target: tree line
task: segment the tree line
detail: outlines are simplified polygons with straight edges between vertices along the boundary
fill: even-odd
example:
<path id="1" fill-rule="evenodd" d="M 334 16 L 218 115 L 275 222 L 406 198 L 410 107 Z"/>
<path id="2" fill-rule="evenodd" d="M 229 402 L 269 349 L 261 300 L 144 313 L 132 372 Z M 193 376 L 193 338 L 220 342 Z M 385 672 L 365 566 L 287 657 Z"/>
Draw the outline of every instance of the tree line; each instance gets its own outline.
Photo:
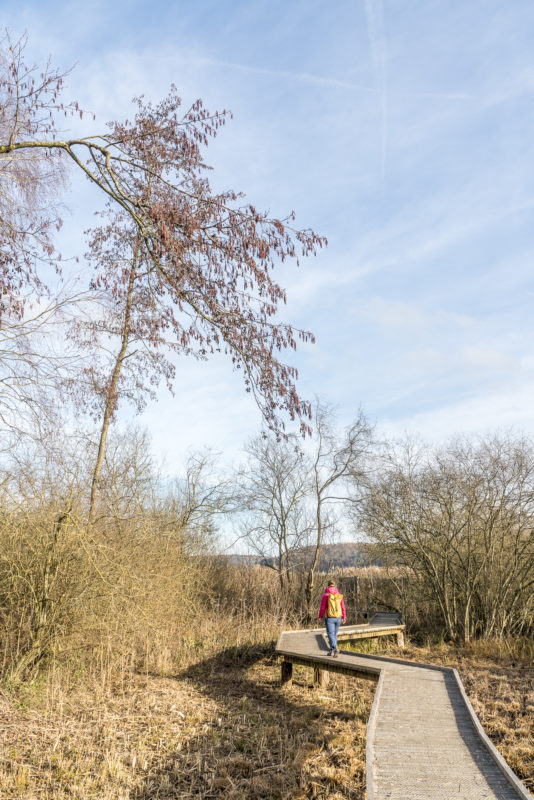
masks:
<path id="1" fill-rule="evenodd" d="M 320 405 L 313 418 L 322 433 L 306 443 L 259 436 L 245 447 L 243 465 L 223 474 L 210 453 L 192 454 L 181 477 L 170 483 L 158 473 L 146 434 L 113 431 L 102 466 L 98 517 L 89 520 L 89 477 L 94 469 L 94 454 L 76 434 L 58 444 L 54 438 L 17 447 L 0 467 L 0 566 L 1 670 L 11 681 L 37 670 L 53 655 L 79 649 L 89 654 L 106 640 L 121 657 L 135 659 L 142 639 L 154 653 L 174 640 L 178 649 L 190 633 L 187 616 L 200 608 L 214 627 L 238 619 L 246 629 L 252 612 L 261 628 L 269 618 L 271 626 L 314 624 L 323 581 L 321 558 L 340 538 L 349 536 L 366 544 L 382 566 L 375 577 L 340 575 L 352 605 L 366 600 L 403 609 L 408 624 L 455 641 L 533 634 L 534 624 L 534 441 L 510 435 L 452 440 L 439 447 L 412 441 L 380 442 L 362 412 L 343 432 Z M 264 566 L 255 568 L 220 558 L 222 530 L 228 531 L 229 519 L 243 549 L 262 556 Z"/>

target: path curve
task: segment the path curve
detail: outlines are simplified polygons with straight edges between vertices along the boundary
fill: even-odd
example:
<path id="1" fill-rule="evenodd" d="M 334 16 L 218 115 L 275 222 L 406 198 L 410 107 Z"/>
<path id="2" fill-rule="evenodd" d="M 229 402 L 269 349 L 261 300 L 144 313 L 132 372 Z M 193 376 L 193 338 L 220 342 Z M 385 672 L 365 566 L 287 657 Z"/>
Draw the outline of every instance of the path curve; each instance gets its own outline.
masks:
<path id="1" fill-rule="evenodd" d="M 328 656 L 328 647 L 323 628 L 303 631 L 288 631 L 281 633 L 275 650 L 285 661 L 372 678 L 379 681 L 367 727 L 367 800 L 494 800 L 534 800 L 532 796 L 500 755 L 485 733 L 468 699 L 456 669 L 344 651 L 335 659 Z M 362 625 L 343 629 L 344 634 L 361 631 Z"/>

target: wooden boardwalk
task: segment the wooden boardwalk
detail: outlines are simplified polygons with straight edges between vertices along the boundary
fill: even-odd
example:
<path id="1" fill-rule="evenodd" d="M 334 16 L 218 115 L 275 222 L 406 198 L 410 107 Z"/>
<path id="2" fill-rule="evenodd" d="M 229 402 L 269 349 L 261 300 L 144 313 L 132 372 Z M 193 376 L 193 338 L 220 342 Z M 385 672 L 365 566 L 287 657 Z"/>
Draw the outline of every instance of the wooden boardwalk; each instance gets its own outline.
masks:
<path id="1" fill-rule="evenodd" d="M 367 800 L 526 800 L 533 800 L 532 796 L 509 767 L 486 736 L 470 704 L 456 670 L 395 659 L 341 651 L 338 658 L 329 657 L 323 628 L 314 630 L 282 632 L 275 649 L 283 657 L 282 680 L 290 680 L 293 662 L 316 668 L 316 679 L 321 680 L 330 671 L 362 676 L 377 681 L 377 689 L 367 729 Z M 386 633 L 387 626 L 354 626 L 341 629 L 346 639 Z"/>

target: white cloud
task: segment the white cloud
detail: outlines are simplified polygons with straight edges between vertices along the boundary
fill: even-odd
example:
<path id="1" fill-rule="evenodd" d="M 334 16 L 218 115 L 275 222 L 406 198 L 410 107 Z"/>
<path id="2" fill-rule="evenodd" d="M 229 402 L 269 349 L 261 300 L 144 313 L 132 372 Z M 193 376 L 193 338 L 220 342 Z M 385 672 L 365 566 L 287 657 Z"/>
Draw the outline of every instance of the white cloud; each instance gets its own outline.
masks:
<path id="1" fill-rule="evenodd" d="M 460 354 L 461 359 L 467 368 L 480 370 L 495 374 L 517 366 L 517 360 L 509 353 L 496 347 L 483 346 L 467 346 L 461 349 Z"/>
<path id="2" fill-rule="evenodd" d="M 403 415 L 396 418 L 383 418 L 380 422 L 380 429 L 389 436 L 399 436 L 409 430 L 416 431 L 428 440 L 441 441 L 455 434 L 483 434 L 493 431 L 515 429 L 534 434 L 534 419 L 532 413 L 532 398 L 534 394 L 534 381 L 530 380 L 520 387 L 504 388 L 500 391 L 484 392 L 460 401 L 438 404 L 430 410 L 420 413 Z"/>

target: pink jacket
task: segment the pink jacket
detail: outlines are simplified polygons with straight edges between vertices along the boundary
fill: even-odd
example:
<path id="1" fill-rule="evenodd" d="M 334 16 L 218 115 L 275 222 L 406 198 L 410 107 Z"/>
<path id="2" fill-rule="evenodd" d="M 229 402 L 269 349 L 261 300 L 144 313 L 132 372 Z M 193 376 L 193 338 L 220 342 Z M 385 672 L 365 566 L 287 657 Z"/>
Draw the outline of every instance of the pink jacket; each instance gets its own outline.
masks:
<path id="1" fill-rule="evenodd" d="M 332 587 L 328 587 L 325 591 L 322 598 L 321 605 L 319 613 L 319 619 L 323 619 L 322 618 L 326 611 L 328 598 L 328 594 L 338 594 L 339 592 L 336 586 Z M 344 601 L 342 598 L 341 602 L 342 620 L 346 620 L 346 615 Z"/>

